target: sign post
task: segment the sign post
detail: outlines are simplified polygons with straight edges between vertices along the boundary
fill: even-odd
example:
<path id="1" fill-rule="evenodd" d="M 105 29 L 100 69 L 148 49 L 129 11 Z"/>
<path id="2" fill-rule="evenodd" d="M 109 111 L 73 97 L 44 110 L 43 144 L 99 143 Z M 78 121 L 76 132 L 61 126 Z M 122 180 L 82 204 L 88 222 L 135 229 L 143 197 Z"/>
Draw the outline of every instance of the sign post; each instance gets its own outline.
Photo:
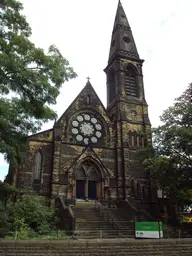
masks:
<path id="1" fill-rule="evenodd" d="M 135 225 L 135 237 L 138 238 L 163 238 L 163 233 L 162 222 L 136 222 Z"/>

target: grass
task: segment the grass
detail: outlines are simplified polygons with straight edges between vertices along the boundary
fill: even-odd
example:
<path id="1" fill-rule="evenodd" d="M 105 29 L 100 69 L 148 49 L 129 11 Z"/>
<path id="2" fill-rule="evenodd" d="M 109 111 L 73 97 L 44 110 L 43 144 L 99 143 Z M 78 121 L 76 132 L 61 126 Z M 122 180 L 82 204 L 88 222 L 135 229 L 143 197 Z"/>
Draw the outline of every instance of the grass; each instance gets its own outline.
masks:
<path id="1" fill-rule="evenodd" d="M 26 234 L 20 234 L 16 232 L 11 232 L 4 238 L 7 240 L 62 240 L 69 239 L 72 237 L 68 235 L 67 236 L 67 232 L 62 230 L 63 231 L 53 230 L 55 231 L 43 232 L 42 234 L 35 232 L 30 233 Z"/>

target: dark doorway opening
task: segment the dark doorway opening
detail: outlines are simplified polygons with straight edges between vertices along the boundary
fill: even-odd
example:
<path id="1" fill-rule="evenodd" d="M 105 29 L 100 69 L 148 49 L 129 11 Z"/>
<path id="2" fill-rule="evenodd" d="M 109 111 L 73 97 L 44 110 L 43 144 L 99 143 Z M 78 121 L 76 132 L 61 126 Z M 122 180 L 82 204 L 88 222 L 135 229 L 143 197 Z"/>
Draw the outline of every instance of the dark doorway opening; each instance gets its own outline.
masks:
<path id="1" fill-rule="evenodd" d="M 76 183 L 76 198 L 79 199 L 85 199 L 85 181 L 83 180 L 77 180 Z"/>
<path id="2" fill-rule="evenodd" d="M 95 200 L 97 196 L 96 181 L 89 181 L 88 188 L 88 198 L 92 200 Z"/>

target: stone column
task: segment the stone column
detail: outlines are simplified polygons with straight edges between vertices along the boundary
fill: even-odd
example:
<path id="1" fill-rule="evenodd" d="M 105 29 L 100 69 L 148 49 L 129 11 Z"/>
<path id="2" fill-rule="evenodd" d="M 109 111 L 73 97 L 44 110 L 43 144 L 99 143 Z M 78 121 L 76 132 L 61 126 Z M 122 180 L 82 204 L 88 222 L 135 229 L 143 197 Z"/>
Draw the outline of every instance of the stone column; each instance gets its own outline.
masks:
<path id="1" fill-rule="evenodd" d="M 73 186 L 72 195 L 72 199 L 76 199 L 76 181 L 74 179 L 72 182 Z"/>
<path id="2" fill-rule="evenodd" d="M 96 186 L 97 192 L 97 200 L 99 201 L 101 198 L 101 182 L 99 182 L 101 181 L 97 182 L 97 188 Z"/>
<path id="3" fill-rule="evenodd" d="M 103 200 L 105 196 L 104 191 L 104 181 L 102 179 L 101 186 L 101 197 Z"/>
<path id="4" fill-rule="evenodd" d="M 85 200 L 88 201 L 88 180 L 86 178 L 85 183 Z"/>
<path id="5" fill-rule="evenodd" d="M 60 150 L 61 142 L 57 141 L 55 141 L 54 146 L 53 164 L 53 170 L 52 187 L 52 196 L 58 196 L 59 190 L 59 179 L 60 163 Z"/>

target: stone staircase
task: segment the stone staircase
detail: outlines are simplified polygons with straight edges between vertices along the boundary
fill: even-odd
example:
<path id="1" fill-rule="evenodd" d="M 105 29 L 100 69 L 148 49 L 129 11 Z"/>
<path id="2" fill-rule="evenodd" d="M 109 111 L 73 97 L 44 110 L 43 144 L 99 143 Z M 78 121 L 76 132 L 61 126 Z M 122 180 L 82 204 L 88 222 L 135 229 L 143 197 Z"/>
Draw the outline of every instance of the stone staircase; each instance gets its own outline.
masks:
<path id="1" fill-rule="evenodd" d="M 128 218 L 126 210 L 122 208 L 109 208 L 107 207 L 103 209 L 105 210 L 104 211 L 109 214 L 107 215 L 113 216 L 116 221 L 118 225 L 118 237 L 134 238 L 135 236 L 135 221 L 134 219 L 130 220 L 128 220 Z"/>
<path id="2" fill-rule="evenodd" d="M 124 209 L 120 208 L 115 208 L 101 207 L 100 217 L 95 208 L 95 202 L 91 201 L 89 202 L 81 201 L 77 201 L 76 205 L 72 208 L 75 216 L 76 221 L 76 225 L 75 236 L 78 238 L 100 238 L 119 237 L 134 238 L 135 228 L 135 220 L 127 220 L 127 213 Z M 118 230 L 112 222 L 112 217 L 118 225 Z"/>
<path id="3" fill-rule="evenodd" d="M 86 201 L 77 201 L 75 206 L 73 208 L 73 212 L 75 217 L 76 223 L 75 236 L 78 238 L 97 238 L 105 236 L 107 236 L 114 233 L 111 225 L 108 224 L 106 220 L 104 220 L 97 214 L 94 201 L 84 202 Z"/>

